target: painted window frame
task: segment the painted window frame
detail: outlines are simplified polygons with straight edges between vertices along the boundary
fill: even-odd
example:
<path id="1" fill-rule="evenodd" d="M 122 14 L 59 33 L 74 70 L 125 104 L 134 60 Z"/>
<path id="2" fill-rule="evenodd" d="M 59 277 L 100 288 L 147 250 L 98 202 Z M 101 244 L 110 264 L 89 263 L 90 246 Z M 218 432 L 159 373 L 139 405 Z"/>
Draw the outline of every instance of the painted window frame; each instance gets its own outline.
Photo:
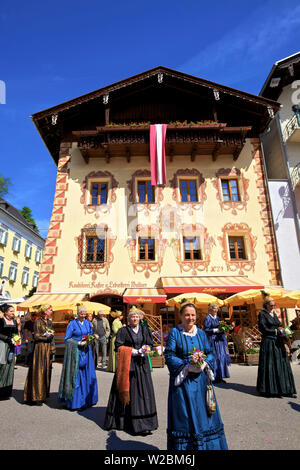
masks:
<path id="1" fill-rule="evenodd" d="M 183 260 L 184 262 L 195 261 L 203 261 L 203 254 L 200 243 L 200 239 L 199 236 L 195 235 L 190 235 L 188 236 L 184 236 L 182 237 L 183 255 Z M 185 243 L 188 239 L 191 250 L 189 252 L 191 256 L 190 258 L 186 258 L 186 252 L 187 254 L 185 247 L 186 247 L 186 243 Z M 193 240 L 198 241 L 199 246 L 198 250 L 194 250 L 192 246 L 194 242 L 193 241 Z M 200 256 L 199 258 L 195 257 L 193 253 L 197 251 L 198 251 Z"/>
<path id="2" fill-rule="evenodd" d="M 199 197 L 198 188 L 197 186 L 198 180 L 196 177 L 180 176 L 178 178 L 178 187 L 180 199 L 180 202 L 185 204 L 186 203 L 198 203 L 199 201 Z M 187 183 L 187 196 L 188 200 L 187 201 L 183 201 L 182 196 L 183 196 L 181 188 L 181 183 L 182 183 L 185 182 Z M 191 183 L 192 181 L 195 185 L 196 200 L 195 201 L 191 201 L 190 198 L 191 194 L 190 193 L 190 188 L 189 183 Z"/>
<path id="3" fill-rule="evenodd" d="M 239 178 L 227 178 L 221 177 L 220 179 L 222 198 L 223 198 L 223 202 L 232 202 L 236 203 L 241 202 L 241 195 L 239 185 Z M 233 196 L 231 184 L 232 181 L 236 182 L 237 194 L 238 199 L 233 199 Z M 229 199 L 225 199 L 225 197 L 223 189 L 223 183 L 226 183 L 229 197 Z"/>
<path id="4" fill-rule="evenodd" d="M 148 236 L 144 236 L 140 235 L 138 236 L 137 251 L 137 260 L 141 262 L 155 262 L 156 258 L 156 247 L 155 238 Z M 145 258 L 141 258 L 141 245 L 140 241 L 142 240 L 146 240 L 148 242 L 146 243 L 145 244 Z M 153 258 L 149 258 L 149 240 L 153 240 Z"/>

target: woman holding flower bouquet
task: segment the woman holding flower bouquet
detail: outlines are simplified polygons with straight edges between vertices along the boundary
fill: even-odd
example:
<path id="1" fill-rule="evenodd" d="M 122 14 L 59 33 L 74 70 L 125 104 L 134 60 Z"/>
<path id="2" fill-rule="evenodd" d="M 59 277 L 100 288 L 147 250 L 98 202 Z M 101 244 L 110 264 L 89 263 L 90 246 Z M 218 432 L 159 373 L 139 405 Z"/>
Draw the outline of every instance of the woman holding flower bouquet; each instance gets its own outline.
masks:
<path id="1" fill-rule="evenodd" d="M 55 345 L 53 344 L 54 332 L 52 328 L 52 322 L 49 318 L 52 314 L 52 305 L 42 305 L 39 311 L 40 317 L 34 322 L 34 348 L 32 360 L 29 367 L 24 390 L 24 402 L 30 404 L 42 405 L 49 396 L 50 391 L 51 375 L 52 364 L 51 357 L 55 352 Z"/>
<path id="2" fill-rule="evenodd" d="M 167 450 L 228 450 L 222 422 L 217 403 L 215 398 L 215 411 L 211 413 L 207 408 L 206 399 L 207 387 L 213 376 L 214 359 L 212 349 L 205 333 L 196 326 L 197 312 L 196 308 L 192 303 L 186 302 L 181 305 L 179 314 L 182 323 L 170 331 L 164 354 L 170 374 L 168 401 L 168 407 Z"/>
<path id="3" fill-rule="evenodd" d="M 258 327 L 262 335 L 262 339 L 260 349 L 257 382 L 256 388 L 260 395 L 267 397 L 278 397 L 285 396 L 296 397 L 296 391 L 294 379 L 287 352 L 284 345 L 284 341 L 288 341 L 285 331 L 273 309 L 276 307 L 274 299 L 267 295 L 262 291 L 264 298 L 263 309 L 258 316 Z"/>
<path id="4" fill-rule="evenodd" d="M 78 312 L 78 318 L 73 320 L 68 324 L 65 336 L 65 347 L 64 362 L 61 375 L 58 395 L 60 401 L 65 401 L 67 409 L 75 410 L 90 407 L 96 404 L 98 400 L 98 389 L 94 363 L 91 345 L 94 341 L 92 324 L 85 318 L 88 310 L 81 308 Z"/>
<path id="5" fill-rule="evenodd" d="M 139 325 L 140 319 L 140 311 L 133 306 L 128 315 L 128 321 L 129 325 L 120 329 L 117 334 L 115 345 L 115 349 L 117 353 L 117 369 L 113 380 L 105 418 L 104 426 L 106 430 L 114 429 L 123 430 L 137 434 L 145 435 L 149 434 L 158 427 L 156 406 L 153 386 L 148 357 L 153 342 L 151 334 L 147 327 Z"/>
<path id="6" fill-rule="evenodd" d="M 225 333 L 227 329 L 232 329 L 232 327 L 227 325 L 220 321 L 219 317 L 217 315 L 219 307 L 215 304 L 211 304 L 209 308 L 209 313 L 205 318 L 203 328 L 212 347 L 214 355 L 214 367 L 215 383 L 224 382 L 223 378 L 229 378 L 230 376 L 228 366 L 230 363 L 230 358 L 227 341 Z"/>
<path id="7" fill-rule="evenodd" d="M 3 316 L 0 320 L 0 399 L 6 399 L 10 397 L 12 393 L 13 382 L 14 378 L 14 349 L 18 334 L 17 324 L 14 318 L 15 316 L 15 311 L 13 306 L 7 304 L 1 305 Z"/>

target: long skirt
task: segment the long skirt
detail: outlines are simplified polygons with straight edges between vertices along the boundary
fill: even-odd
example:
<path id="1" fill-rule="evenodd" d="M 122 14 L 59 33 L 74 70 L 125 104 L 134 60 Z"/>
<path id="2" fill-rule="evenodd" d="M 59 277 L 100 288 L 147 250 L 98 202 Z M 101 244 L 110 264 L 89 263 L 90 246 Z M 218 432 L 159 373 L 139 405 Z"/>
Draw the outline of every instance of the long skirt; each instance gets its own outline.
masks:
<path id="1" fill-rule="evenodd" d="M 116 336 L 117 335 L 113 336 L 110 343 L 109 358 L 107 370 L 109 372 L 115 372 L 116 370 L 116 359 L 115 346 Z"/>
<path id="2" fill-rule="evenodd" d="M 174 386 L 174 377 L 170 378 L 168 401 L 167 450 L 227 450 L 228 448 L 218 404 L 216 402 L 216 411 L 209 417 L 206 409 L 206 398 L 207 378 L 203 372 L 199 374 L 190 373 L 180 386 Z"/>
<path id="3" fill-rule="evenodd" d="M 137 359 L 133 364 L 133 370 L 130 371 L 130 403 L 126 406 L 121 403 L 118 396 L 118 391 L 116 387 L 116 374 L 113 380 L 107 407 L 104 425 L 105 430 L 115 429 L 123 430 L 137 434 L 157 429 L 158 425 L 156 406 L 153 385 L 150 371 L 149 364 L 140 364 Z"/>
<path id="4" fill-rule="evenodd" d="M 13 384 L 14 376 L 14 359 L 13 361 L 12 359 L 10 363 L 7 362 L 8 355 L 10 351 L 10 349 L 7 344 L 2 342 L 3 350 L 4 348 L 3 355 L 5 355 L 6 363 L 4 364 L 0 364 L 0 399 L 5 399 L 10 397 L 12 393 Z"/>
<path id="5" fill-rule="evenodd" d="M 264 396 L 276 396 L 281 395 L 290 396 L 297 393 L 296 392 L 295 384 L 293 375 L 286 350 L 280 343 L 278 338 L 273 336 L 267 336 L 262 339 L 259 357 L 259 361 L 257 381 L 257 391 Z"/>
<path id="6" fill-rule="evenodd" d="M 209 338 L 213 349 L 214 357 L 214 375 L 216 380 L 224 378 L 229 378 L 230 376 L 228 366 L 230 363 L 230 358 L 228 350 L 228 347 L 226 339 L 219 339 L 217 335 L 215 337 Z"/>
<path id="7" fill-rule="evenodd" d="M 37 402 L 35 401 L 44 402 L 49 397 L 51 377 L 51 361 L 50 357 L 51 353 L 50 351 L 51 347 L 50 343 L 39 342 L 41 343 L 35 343 L 32 361 L 30 365 L 25 383 L 24 394 L 24 402 Z"/>
<path id="8" fill-rule="evenodd" d="M 98 390 L 97 381 L 94 362 L 92 352 L 90 348 L 86 351 L 81 351 L 80 354 L 79 367 L 76 379 L 74 392 L 72 400 L 68 399 L 66 401 L 66 407 L 73 410 L 85 408 L 90 407 L 96 404 L 98 400 Z"/>

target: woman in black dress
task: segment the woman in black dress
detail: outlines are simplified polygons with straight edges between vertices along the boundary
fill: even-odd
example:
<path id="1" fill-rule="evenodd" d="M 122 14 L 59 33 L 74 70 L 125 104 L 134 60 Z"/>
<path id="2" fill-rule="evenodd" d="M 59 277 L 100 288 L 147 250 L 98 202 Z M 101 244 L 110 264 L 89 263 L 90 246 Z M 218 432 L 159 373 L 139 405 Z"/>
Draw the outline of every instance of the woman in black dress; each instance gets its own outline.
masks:
<path id="1" fill-rule="evenodd" d="M 275 305 L 275 301 L 270 297 L 266 296 L 263 306 L 263 310 L 259 313 L 258 320 L 258 327 L 262 335 L 262 338 L 259 357 L 259 363 L 257 381 L 257 390 L 262 396 L 271 397 L 275 397 L 288 396 L 293 397 L 296 395 L 296 391 L 293 374 L 291 368 L 286 350 L 284 346 L 284 331 L 280 322 L 274 311 Z"/>
<path id="2" fill-rule="evenodd" d="M 116 429 L 126 431 L 135 434 L 140 434 L 145 435 L 149 434 L 158 427 L 156 406 L 153 386 L 148 358 L 144 353 L 142 349 L 143 345 L 152 346 L 153 342 L 149 328 L 139 325 L 140 316 L 137 310 L 134 308 L 129 311 L 128 320 L 129 325 L 120 329 L 118 332 L 115 344 L 115 349 L 117 353 L 117 368 L 113 381 L 107 407 L 104 425 L 106 430 Z"/>
<path id="3" fill-rule="evenodd" d="M 3 316 L 0 320 L 0 399 L 7 399 L 11 397 L 14 377 L 14 349 L 15 343 L 13 339 L 14 335 L 18 334 L 17 324 L 14 318 L 15 311 L 13 306 L 4 303 L 1 308 Z"/>

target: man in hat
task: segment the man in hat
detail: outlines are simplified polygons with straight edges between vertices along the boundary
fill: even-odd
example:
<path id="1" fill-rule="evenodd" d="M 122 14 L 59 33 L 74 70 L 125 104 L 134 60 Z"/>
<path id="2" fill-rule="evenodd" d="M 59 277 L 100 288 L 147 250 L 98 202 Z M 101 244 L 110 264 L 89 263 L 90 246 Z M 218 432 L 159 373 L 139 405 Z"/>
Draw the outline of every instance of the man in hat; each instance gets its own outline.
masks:
<path id="1" fill-rule="evenodd" d="M 107 350 L 107 344 L 110 333 L 110 327 L 109 323 L 102 310 L 98 310 L 96 318 L 95 317 L 92 323 L 95 336 L 95 365 L 101 367 L 105 369 L 107 368 L 106 362 Z M 102 365 L 99 359 L 99 344 L 101 344 L 102 356 Z"/>

